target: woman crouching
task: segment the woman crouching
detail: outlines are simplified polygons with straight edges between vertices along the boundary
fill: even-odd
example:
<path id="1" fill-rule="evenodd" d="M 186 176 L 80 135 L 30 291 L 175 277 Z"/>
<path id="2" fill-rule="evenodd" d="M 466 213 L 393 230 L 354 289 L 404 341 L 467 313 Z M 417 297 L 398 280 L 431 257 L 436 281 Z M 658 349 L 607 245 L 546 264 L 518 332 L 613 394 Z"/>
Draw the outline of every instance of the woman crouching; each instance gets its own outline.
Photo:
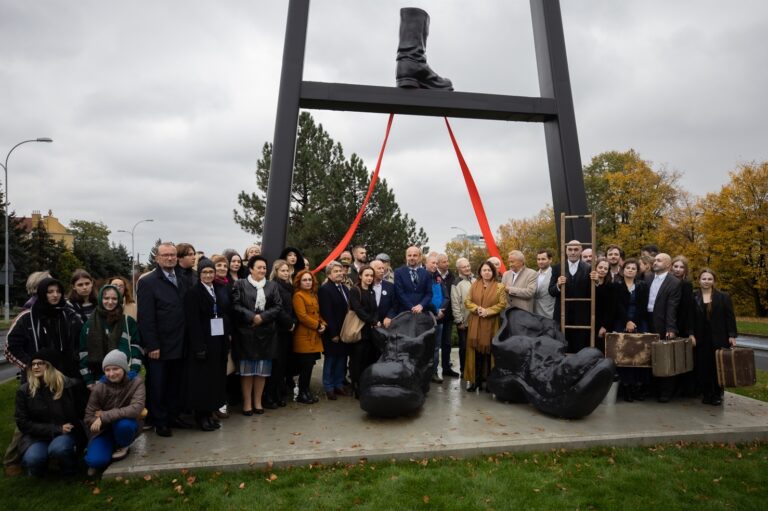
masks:
<path id="1" fill-rule="evenodd" d="M 22 463 L 32 476 L 45 476 L 49 459 L 56 460 L 62 476 L 75 474 L 77 467 L 77 454 L 84 444 L 85 437 L 81 421 L 84 400 L 82 398 L 84 391 L 79 381 L 65 376 L 60 372 L 61 354 L 54 349 L 44 348 L 33 355 L 27 367 L 27 381 L 17 389 L 15 415 L 16 423 L 22 435 L 19 445 L 19 450 L 22 455 Z"/>
<path id="2" fill-rule="evenodd" d="M 105 357 L 102 364 L 104 375 L 93 388 L 86 408 L 85 419 L 89 441 L 85 462 L 88 467 L 88 475 L 92 476 L 103 470 L 114 460 L 123 459 L 128 453 L 128 448 L 140 431 L 139 422 L 143 415 L 145 404 L 145 388 L 142 379 L 133 372 L 128 372 L 128 359 L 122 351 L 116 349 L 109 352 Z"/>

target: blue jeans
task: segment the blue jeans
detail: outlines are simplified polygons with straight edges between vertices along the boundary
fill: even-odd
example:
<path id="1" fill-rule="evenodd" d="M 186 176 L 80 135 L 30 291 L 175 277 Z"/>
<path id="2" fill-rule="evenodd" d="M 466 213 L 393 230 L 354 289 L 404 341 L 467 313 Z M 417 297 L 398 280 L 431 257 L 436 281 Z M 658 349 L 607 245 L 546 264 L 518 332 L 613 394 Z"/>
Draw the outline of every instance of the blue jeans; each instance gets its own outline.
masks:
<path id="1" fill-rule="evenodd" d="M 111 425 L 103 426 L 103 432 L 94 438 L 89 442 L 85 458 L 85 462 L 88 467 L 100 469 L 106 468 L 110 463 L 112 458 L 112 454 L 115 448 L 122 448 L 131 444 L 135 438 L 138 430 L 138 422 L 134 419 L 121 419 Z"/>
<path id="2" fill-rule="evenodd" d="M 329 392 L 335 389 L 342 389 L 346 373 L 347 359 L 347 355 L 324 355 L 323 374 L 323 386 L 325 391 Z"/>
<path id="3" fill-rule="evenodd" d="M 72 474 L 76 471 L 77 463 L 77 452 L 75 438 L 69 434 L 62 434 L 49 442 L 41 441 L 37 441 L 30 445 L 24 453 L 22 459 L 22 464 L 27 468 L 30 475 L 35 476 L 43 476 L 46 471 L 49 458 L 56 460 L 63 475 L 68 475 Z"/>

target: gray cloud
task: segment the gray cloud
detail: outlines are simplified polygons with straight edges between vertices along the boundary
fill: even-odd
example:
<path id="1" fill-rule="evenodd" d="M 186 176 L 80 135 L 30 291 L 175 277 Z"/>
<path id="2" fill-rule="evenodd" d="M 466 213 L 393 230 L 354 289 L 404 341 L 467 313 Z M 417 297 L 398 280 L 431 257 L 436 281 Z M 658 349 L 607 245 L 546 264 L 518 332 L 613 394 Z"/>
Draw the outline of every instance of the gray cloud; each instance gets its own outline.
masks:
<path id="1" fill-rule="evenodd" d="M 91 0 L 72 2 L 7 0 L 0 7 L 0 151 L 26 138 L 51 135 L 55 144 L 29 144 L 16 151 L 10 161 L 10 198 L 18 213 L 51 208 L 64 222 L 77 218 L 105 221 L 114 231 L 130 228 L 140 218 L 155 218 L 155 223 L 137 228 L 137 251 L 145 254 L 156 237 L 193 242 L 209 253 L 231 246 L 241 250 L 253 238 L 234 225 L 231 214 L 239 190 L 253 188 L 255 164 L 264 142 L 272 139 L 282 53 L 287 2 L 189 1 L 116 3 Z M 727 172 L 743 161 L 767 159 L 764 86 L 768 81 L 768 50 L 763 40 L 768 28 L 768 5 L 758 0 L 746 0 L 734 5 L 715 1 L 561 1 L 582 158 L 585 163 L 600 151 L 634 148 L 657 165 L 685 172 L 681 185 L 697 194 L 714 191 L 727 181 Z M 463 91 L 537 96 L 538 84 L 528 1 L 491 0 L 469 4 L 455 0 L 387 1 L 314 0 L 311 7 L 304 79 L 392 86 L 400 6 L 423 6 L 432 16 L 428 52 L 430 64 Z M 456 233 L 452 225 L 477 233 L 474 217 L 443 121 L 435 118 L 397 116 L 381 170 L 404 210 L 429 232 L 432 247 L 440 247 Z M 482 195 L 491 225 L 534 214 L 551 201 L 542 126 L 458 119 L 450 121 Z M 385 115 L 314 111 L 314 115 L 349 154 L 358 152 L 372 171 L 385 130 Z M 523 198 L 508 199 L 515 189 L 527 190 Z M 130 238 L 116 233 L 112 239 L 129 244 Z M 436 199 L 423 200 L 427 189 Z"/>

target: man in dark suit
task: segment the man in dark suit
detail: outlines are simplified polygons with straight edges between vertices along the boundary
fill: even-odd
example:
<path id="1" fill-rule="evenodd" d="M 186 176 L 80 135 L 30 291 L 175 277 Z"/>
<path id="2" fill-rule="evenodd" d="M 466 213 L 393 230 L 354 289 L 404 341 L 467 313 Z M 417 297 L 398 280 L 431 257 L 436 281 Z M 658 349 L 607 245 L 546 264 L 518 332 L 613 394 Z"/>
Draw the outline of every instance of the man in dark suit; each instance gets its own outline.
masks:
<path id="1" fill-rule="evenodd" d="M 671 339 L 677 337 L 678 332 L 677 313 L 681 298 L 681 281 L 670 273 L 671 263 L 671 257 L 665 253 L 660 253 L 655 256 L 652 268 L 654 277 L 647 281 L 649 286 L 648 317 L 649 330 L 659 335 L 660 339 Z M 655 378 L 659 392 L 658 401 L 664 403 L 669 402 L 674 392 L 674 377 L 667 378 Z"/>
<path id="2" fill-rule="evenodd" d="M 451 290 L 455 280 L 455 275 L 450 271 L 448 255 L 441 253 L 437 255 L 437 271 L 441 280 L 445 287 L 446 294 L 448 299 L 444 312 L 444 317 L 442 318 L 443 328 L 440 341 L 442 374 L 443 377 L 452 377 L 457 378 L 461 376 L 459 372 L 455 371 L 451 366 L 452 335 L 453 331 L 453 310 L 451 302 Z"/>
<path id="3" fill-rule="evenodd" d="M 394 284 L 383 279 L 386 273 L 386 266 L 381 260 L 374 260 L 369 264 L 374 271 L 374 277 L 373 288 L 376 298 L 378 313 L 378 319 L 384 328 L 388 328 L 392 318 L 397 314 L 398 306 L 396 301 Z"/>
<path id="4" fill-rule="evenodd" d="M 183 298 L 190 284 L 177 266 L 177 250 L 173 243 L 162 243 L 158 246 L 156 259 L 159 264 L 154 271 L 142 277 L 138 282 L 137 290 L 138 324 L 142 342 L 147 358 L 147 377 L 146 381 L 148 393 L 147 405 L 151 422 L 159 436 L 172 436 L 171 427 L 192 427 L 179 417 L 180 410 L 182 373 L 185 351 L 185 324 L 183 304 Z"/>
<path id="5" fill-rule="evenodd" d="M 327 280 L 318 290 L 318 297 L 321 317 L 326 321 L 326 328 L 322 335 L 324 352 L 323 379 L 323 386 L 328 399 L 335 400 L 338 395 L 346 396 L 349 394 L 343 388 L 346 374 L 348 352 L 347 345 L 341 342 L 340 333 L 348 308 L 349 290 L 343 283 L 346 276 L 345 270 L 340 262 L 332 261 L 325 268 Z"/>
<path id="6" fill-rule="evenodd" d="M 578 240 L 571 240 L 566 246 L 566 262 L 553 266 L 549 289 L 549 294 L 555 298 L 554 320 L 560 322 L 561 315 L 560 300 L 560 294 L 564 286 L 566 298 L 591 298 L 590 272 L 592 268 L 581 260 L 582 245 Z M 590 326 L 590 308 L 589 301 L 583 302 L 566 302 L 565 325 L 577 325 Z M 574 353 L 590 345 L 589 336 L 589 330 L 581 329 L 565 329 L 565 336 L 568 342 L 568 352 Z M 565 270 L 561 275 L 561 269 L 565 265 Z"/>
<path id="7" fill-rule="evenodd" d="M 367 251 L 365 247 L 358 245 L 351 250 L 353 260 L 351 266 L 349 270 L 349 278 L 353 284 L 351 285 L 356 285 L 358 281 L 358 275 L 360 268 L 367 264 Z"/>
<path id="8" fill-rule="evenodd" d="M 395 293 L 399 308 L 398 312 L 409 311 L 416 313 L 420 313 L 432 310 L 432 278 L 421 264 L 421 251 L 418 247 L 412 246 L 406 250 L 406 265 L 395 270 Z"/>

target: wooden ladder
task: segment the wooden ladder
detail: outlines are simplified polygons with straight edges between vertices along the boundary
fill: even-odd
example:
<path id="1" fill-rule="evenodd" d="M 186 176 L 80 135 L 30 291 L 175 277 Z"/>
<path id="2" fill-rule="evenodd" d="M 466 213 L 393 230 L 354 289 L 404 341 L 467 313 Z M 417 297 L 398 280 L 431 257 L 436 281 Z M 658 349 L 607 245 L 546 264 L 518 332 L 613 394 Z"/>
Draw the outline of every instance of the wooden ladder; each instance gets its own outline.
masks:
<path id="1" fill-rule="evenodd" d="M 595 347 L 595 282 L 590 279 L 590 298 L 566 298 L 566 290 L 564 286 L 560 293 L 560 324 L 561 332 L 565 333 L 566 329 L 579 330 L 589 330 L 590 334 L 590 346 Z M 566 220 L 575 220 L 588 219 L 591 223 L 591 241 L 588 243 L 581 243 L 582 247 L 587 247 L 592 248 L 593 254 L 590 272 L 595 270 L 597 256 L 596 251 L 596 218 L 593 214 L 575 215 L 567 215 L 561 212 L 560 219 L 560 227 L 561 255 L 560 259 L 561 275 L 565 275 L 568 268 L 568 261 L 566 255 Z M 570 325 L 566 324 L 566 302 L 585 302 L 590 301 L 590 325 Z"/>

